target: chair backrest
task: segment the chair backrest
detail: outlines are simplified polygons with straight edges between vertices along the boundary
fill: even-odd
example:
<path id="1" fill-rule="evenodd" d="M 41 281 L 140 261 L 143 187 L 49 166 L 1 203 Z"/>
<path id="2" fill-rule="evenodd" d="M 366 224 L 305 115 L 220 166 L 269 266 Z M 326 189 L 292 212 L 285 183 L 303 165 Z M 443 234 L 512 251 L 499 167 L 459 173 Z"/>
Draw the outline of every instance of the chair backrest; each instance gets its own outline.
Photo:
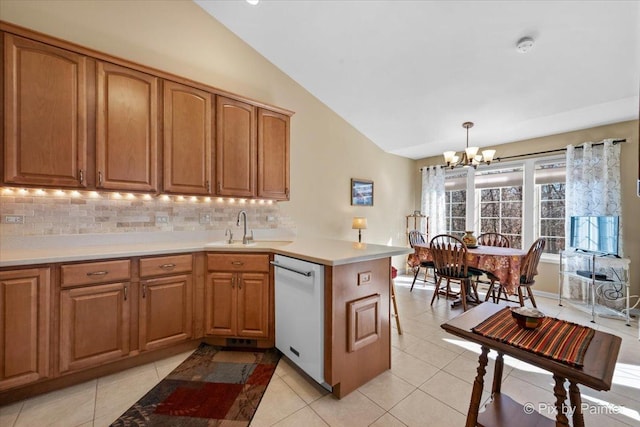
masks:
<path id="1" fill-rule="evenodd" d="M 430 252 L 432 256 L 434 264 L 434 268 L 437 276 L 448 278 L 460 279 L 464 279 L 468 278 L 467 255 L 467 247 L 462 240 L 454 236 L 445 234 L 441 234 L 434 237 L 430 242 Z"/>
<path id="2" fill-rule="evenodd" d="M 479 245 L 488 246 L 506 247 L 510 247 L 510 240 L 504 235 L 500 233 L 491 232 L 481 234 L 478 238 L 477 241 Z"/>
<path id="3" fill-rule="evenodd" d="M 416 244 L 424 244 L 425 242 L 424 235 L 418 230 L 413 230 L 409 231 L 409 239 L 410 245 L 412 248 Z"/>
<path id="4" fill-rule="evenodd" d="M 538 238 L 531 246 L 525 258 L 521 267 L 521 271 L 520 284 L 531 284 L 535 283 L 534 276 L 537 275 L 537 269 L 541 255 L 544 249 L 546 242 L 545 238 Z"/>

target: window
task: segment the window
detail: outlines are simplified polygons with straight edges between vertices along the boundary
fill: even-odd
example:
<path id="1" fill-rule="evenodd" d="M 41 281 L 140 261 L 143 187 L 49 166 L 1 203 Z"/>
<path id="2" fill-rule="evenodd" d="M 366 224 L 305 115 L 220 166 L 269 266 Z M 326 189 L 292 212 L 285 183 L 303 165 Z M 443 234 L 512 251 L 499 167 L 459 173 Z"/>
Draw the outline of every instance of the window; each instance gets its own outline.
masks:
<path id="1" fill-rule="evenodd" d="M 452 234 L 461 236 L 466 229 L 475 230 L 477 235 L 487 232 L 498 232 L 509 237 L 512 247 L 526 249 L 540 236 L 546 239 L 545 253 L 558 254 L 565 246 L 565 162 L 563 158 L 548 158 L 543 160 L 539 159 L 530 159 L 483 168 L 448 171 L 445 182 L 446 202 L 446 232 Z"/>
<path id="2" fill-rule="evenodd" d="M 446 233 L 448 234 L 457 235 L 464 232 L 466 227 L 466 190 L 453 190 L 445 192 L 446 204 Z"/>
<path id="3" fill-rule="evenodd" d="M 458 236 L 462 236 L 466 230 L 467 200 L 466 182 L 467 176 L 466 171 L 448 171 L 445 178 L 445 226 L 446 228 L 445 233 Z"/>
<path id="4" fill-rule="evenodd" d="M 535 176 L 536 214 L 536 236 L 546 238 L 545 253 L 558 254 L 565 248 L 565 161 L 557 161 L 548 163 L 538 163 L 536 166 Z"/>
<path id="5" fill-rule="evenodd" d="M 475 177 L 476 198 L 481 202 L 478 214 L 479 230 L 480 234 L 487 232 L 496 232 L 506 235 L 511 242 L 511 247 L 522 248 L 523 215 L 523 167 L 513 167 L 512 168 L 492 169 L 476 172 Z"/>

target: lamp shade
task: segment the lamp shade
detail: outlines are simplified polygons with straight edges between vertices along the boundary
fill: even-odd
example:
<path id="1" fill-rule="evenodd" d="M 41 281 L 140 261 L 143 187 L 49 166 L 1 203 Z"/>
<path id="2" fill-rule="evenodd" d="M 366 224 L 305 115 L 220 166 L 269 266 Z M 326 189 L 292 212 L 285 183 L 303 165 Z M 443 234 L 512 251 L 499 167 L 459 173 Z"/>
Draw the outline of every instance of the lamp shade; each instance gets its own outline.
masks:
<path id="1" fill-rule="evenodd" d="M 497 150 L 483 150 L 482 152 L 483 160 L 488 163 L 492 162 L 495 155 L 496 151 Z"/>
<path id="2" fill-rule="evenodd" d="M 352 229 L 366 229 L 367 227 L 367 221 L 366 217 L 354 217 L 352 223 Z"/>
<path id="3" fill-rule="evenodd" d="M 454 151 L 445 151 L 443 154 L 444 158 L 446 163 L 449 164 L 454 162 L 454 158 L 456 154 L 456 152 Z"/>

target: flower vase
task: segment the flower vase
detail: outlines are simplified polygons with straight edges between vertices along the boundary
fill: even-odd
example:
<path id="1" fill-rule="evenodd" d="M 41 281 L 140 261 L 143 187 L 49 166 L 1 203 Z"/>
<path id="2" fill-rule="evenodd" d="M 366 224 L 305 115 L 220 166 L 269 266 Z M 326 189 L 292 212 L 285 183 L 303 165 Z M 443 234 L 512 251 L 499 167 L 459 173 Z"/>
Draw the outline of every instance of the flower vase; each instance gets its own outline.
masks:
<path id="1" fill-rule="evenodd" d="M 462 241 L 468 246 L 472 247 L 477 246 L 477 238 L 473 235 L 474 231 L 465 231 L 465 235 L 462 237 Z"/>

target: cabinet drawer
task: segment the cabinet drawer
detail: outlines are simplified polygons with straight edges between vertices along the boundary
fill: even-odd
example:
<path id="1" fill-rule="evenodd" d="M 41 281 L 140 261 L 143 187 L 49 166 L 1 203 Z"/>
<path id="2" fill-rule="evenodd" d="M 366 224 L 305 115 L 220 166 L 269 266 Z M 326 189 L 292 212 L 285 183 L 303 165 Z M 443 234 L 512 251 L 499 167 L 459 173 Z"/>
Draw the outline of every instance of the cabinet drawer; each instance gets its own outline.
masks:
<path id="1" fill-rule="evenodd" d="M 80 285 L 111 282 L 125 280 L 129 280 L 131 273 L 129 260 L 119 260 L 115 261 L 108 261 L 67 265 L 61 266 L 61 284 L 62 288 Z"/>
<path id="2" fill-rule="evenodd" d="M 159 257 L 143 258 L 140 261 L 140 277 L 146 277 L 164 275 L 179 273 L 192 272 L 193 259 L 191 254 L 186 254 L 184 255 L 176 255 Z"/>
<path id="3" fill-rule="evenodd" d="M 208 270 L 213 271 L 244 271 L 267 272 L 269 271 L 269 255 L 265 254 L 208 254 Z"/>

